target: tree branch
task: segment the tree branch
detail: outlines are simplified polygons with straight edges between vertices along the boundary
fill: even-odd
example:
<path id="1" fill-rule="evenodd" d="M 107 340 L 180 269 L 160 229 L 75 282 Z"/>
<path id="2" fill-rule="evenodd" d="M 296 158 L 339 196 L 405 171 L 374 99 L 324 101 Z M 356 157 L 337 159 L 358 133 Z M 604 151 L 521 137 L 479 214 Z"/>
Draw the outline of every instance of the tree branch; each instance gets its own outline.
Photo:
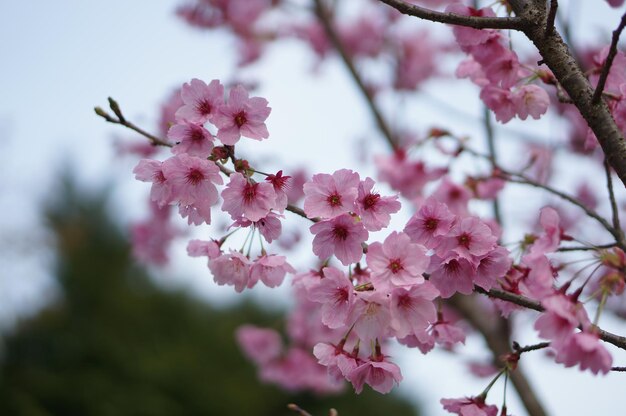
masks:
<path id="1" fill-rule="evenodd" d="M 346 50 L 339 37 L 332 25 L 331 18 L 323 3 L 323 0 L 315 0 L 315 11 L 324 29 L 327 36 L 339 54 L 341 58 L 364 97 L 372 115 L 379 129 L 392 149 L 396 149 L 398 144 L 382 113 L 376 104 L 373 96 L 361 77 L 354 64 L 351 57 Z"/>
<path id="2" fill-rule="evenodd" d="M 546 20 L 545 0 L 509 0 L 509 3 L 517 16 L 527 21 L 529 25 L 523 30 L 527 37 L 534 43 L 542 57 L 544 62 L 551 70 L 556 78 L 573 101 L 575 105 L 597 138 L 606 156 L 622 182 L 626 185 L 626 142 L 622 133 L 615 122 L 606 103 L 602 100 L 595 104 L 592 99 L 594 91 L 578 64 L 556 29 L 547 35 L 543 24 Z"/>
<path id="3" fill-rule="evenodd" d="M 469 27 L 477 29 L 501 29 L 524 30 L 528 25 L 526 21 L 517 17 L 490 17 L 468 16 L 460 15 L 452 13 L 439 12 L 422 7 L 406 3 L 400 0 L 379 0 L 382 2 L 394 8 L 404 14 L 435 22 L 455 25 Z"/>
<path id="4" fill-rule="evenodd" d="M 600 101 L 612 64 L 617 52 L 617 44 L 619 40 L 621 33 L 626 25 L 626 12 L 622 17 L 619 25 L 613 32 L 612 36 L 612 40 L 609 51 L 602 69 L 599 80 L 593 95 L 592 101 L 595 105 Z"/>

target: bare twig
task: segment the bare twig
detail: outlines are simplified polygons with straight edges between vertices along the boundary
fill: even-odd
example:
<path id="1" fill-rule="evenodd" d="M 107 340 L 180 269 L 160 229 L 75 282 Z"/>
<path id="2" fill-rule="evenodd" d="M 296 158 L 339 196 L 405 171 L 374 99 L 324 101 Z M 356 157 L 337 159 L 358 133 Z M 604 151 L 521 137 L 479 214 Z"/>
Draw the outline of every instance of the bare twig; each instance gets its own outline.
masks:
<path id="1" fill-rule="evenodd" d="M 515 294 L 497 289 L 493 289 L 486 291 L 479 287 L 475 286 L 475 291 L 482 294 L 486 294 L 487 296 L 507 301 L 529 309 L 535 310 L 541 312 L 545 310 L 540 302 L 531 299 L 524 296 Z M 594 328 L 600 339 L 614 345 L 619 348 L 626 350 L 626 337 L 621 336 L 605 331 L 598 327 Z"/>
<path id="2" fill-rule="evenodd" d="M 581 246 L 561 247 L 556 250 L 560 252 L 583 251 L 595 251 L 599 250 L 612 248 L 616 246 L 616 243 L 611 243 L 607 244 L 599 245 L 585 246 Z"/>
<path id="3" fill-rule="evenodd" d="M 620 241 L 624 242 L 624 234 L 620 224 L 619 213 L 613 187 L 613 183 L 612 179 L 611 168 L 609 164 L 607 159 L 605 157 L 604 163 L 607 185 L 611 207 L 612 213 L 612 220 L 613 226 L 616 231 L 619 235 Z"/>
<path id="4" fill-rule="evenodd" d="M 555 22 L 558 6 L 558 0 L 551 0 L 550 3 L 550 8 L 548 14 L 546 25 L 546 36 L 547 36 L 551 35 L 555 28 Z"/>
<path id="5" fill-rule="evenodd" d="M 346 50 L 339 37 L 333 27 L 331 18 L 323 3 L 323 0 L 315 0 L 315 11 L 325 31 L 327 36 L 339 54 L 357 86 L 363 95 L 370 111 L 379 129 L 392 149 L 396 149 L 398 144 L 391 130 L 377 105 L 371 92 L 365 84 L 354 64 L 351 57 Z"/>
<path id="6" fill-rule="evenodd" d="M 597 104 L 599 102 L 603 92 L 612 64 L 617 52 L 617 44 L 619 40 L 621 33 L 626 25 L 626 12 L 622 17 L 618 26 L 613 32 L 612 39 L 609 51 L 602 69 L 599 80 L 593 95 L 592 102 L 593 104 Z"/>
<path id="7" fill-rule="evenodd" d="M 123 115 L 116 101 L 109 97 L 109 101 L 112 111 L 116 114 L 117 118 L 114 117 L 109 114 L 100 107 L 95 107 L 94 110 L 96 114 L 104 119 L 108 122 L 121 125 L 130 129 L 146 137 L 153 145 L 158 146 L 172 147 L 172 145 L 165 140 L 147 132 L 126 119 Z"/>
<path id="8" fill-rule="evenodd" d="M 620 372 L 626 372 L 626 367 L 613 367 L 612 366 L 611 371 Z"/>
<path id="9" fill-rule="evenodd" d="M 379 0 L 382 2 L 394 8 L 404 14 L 435 22 L 455 25 L 469 27 L 477 29 L 501 29 L 524 30 L 528 25 L 526 21 L 517 17 L 491 17 L 469 16 L 460 15 L 452 13 L 439 12 L 422 7 L 410 4 L 400 0 Z"/>
<path id="10" fill-rule="evenodd" d="M 495 135 L 491 118 L 491 112 L 485 104 L 483 107 L 484 111 L 483 120 L 486 139 L 488 147 L 489 157 L 490 162 L 493 170 L 497 168 L 497 156 L 495 146 Z M 499 201 L 497 196 L 493 199 L 492 205 L 494 217 L 497 223 L 502 227 L 502 218 Z"/>
<path id="11" fill-rule="evenodd" d="M 543 343 L 539 343 L 523 347 L 520 347 L 518 343 L 513 343 L 513 348 L 516 353 L 520 354 L 524 353 L 538 350 L 546 348 L 550 346 L 550 342 L 541 342 Z"/>

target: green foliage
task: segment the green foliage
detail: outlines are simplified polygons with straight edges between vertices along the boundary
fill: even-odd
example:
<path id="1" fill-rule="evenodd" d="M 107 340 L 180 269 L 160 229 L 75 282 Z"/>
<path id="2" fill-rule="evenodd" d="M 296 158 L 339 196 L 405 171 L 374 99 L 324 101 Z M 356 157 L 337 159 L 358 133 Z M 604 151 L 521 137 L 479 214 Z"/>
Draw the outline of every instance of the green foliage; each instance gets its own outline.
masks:
<path id="1" fill-rule="evenodd" d="M 253 305 L 243 305 L 231 310 L 218 310 L 180 293 L 165 292 L 154 286 L 143 269 L 137 266 L 130 257 L 128 242 L 105 209 L 107 198 L 102 194 L 87 197 L 78 193 L 75 187 L 67 184 L 48 211 L 51 227 L 57 236 L 58 250 L 57 276 L 63 290 L 62 298 L 34 317 L 19 324 L 15 331 L 5 337 L 0 374 L 0 415 L 124 416 L 129 415 L 294 415 L 285 406 L 292 401 L 315 415 L 326 415 L 331 407 L 337 408 L 340 415 L 414 415 L 415 411 L 408 403 L 394 396 L 383 396 L 367 391 L 357 398 L 349 388 L 344 395 L 326 398 L 303 395 L 290 395 L 258 382 L 253 368 L 242 356 L 234 341 L 234 328 L 243 323 L 270 324 L 278 319 Z"/>

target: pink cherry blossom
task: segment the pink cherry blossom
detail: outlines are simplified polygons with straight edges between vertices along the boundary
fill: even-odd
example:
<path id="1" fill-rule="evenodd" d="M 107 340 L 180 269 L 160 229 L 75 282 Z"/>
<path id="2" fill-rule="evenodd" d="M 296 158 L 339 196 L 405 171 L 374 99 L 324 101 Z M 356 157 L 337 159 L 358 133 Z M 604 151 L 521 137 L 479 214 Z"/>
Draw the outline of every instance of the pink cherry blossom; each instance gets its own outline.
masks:
<path id="1" fill-rule="evenodd" d="M 579 365 L 581 370 L 589 369 L 594 374 L 602 373 L 605 374 L 610 371 L 612 364 L 612 357 L 600 341 L 596 333 L 579 332 L 571 335 L 565 339 L 553 345 L 557 352 L 555 359 L 556 363 L 562 363 L 567 367 Z"/>
<path id="2" fill-rule="evenodd" d="M 419 209 L 417 213 L 413 215 L 403 230 L 411 239 L 411 241 L 421 244 L 430 249 L 435 248 L 441 241 L 443 236 L 447 234 L 451 228 L 456 216 L 449 211 L 447 205 L 432 198 L 428 198 Z"/>
<path id="3" fill-rule="evenodd" d="M 376 391 L 385 394 L 391 391 L 395 383 L 399 383 L 402 379 L 400 368 L 392 362 L 384 361 L 366 361 L 351 371 L 347 378 L 353 385 L 356 393 L 361 393 L 364 384 L 368 384 Z"/>
<path id="4" fill-rule="evenodd" d="M 541 338 L 553 340 L 556 343 L 560 343 L 567 337 L 573 334 L 575 329 L 581 324 L 585 329 L 589 327 L 591 323 L 582 304 L 560 293 L 544 298 L 541 302 L 546 311 L 538 318 L 534 326 L 537 330 Z"/>
<path id="5" fill-rule="evenodd" d="M 344 214 L 329 220 L 321 221 L 311 226 L 310 230 L 315 236 L 313 243 L 313 253 L 321 259 L 326 259 L 333 255 L 344 265 L 358 262 L 362 256 L 362 248 L 361 244 L 367 240 L 369 234 L 360 221 L 356 221 L 350 214 Z"/>
<path id="6" fill-rule="evenodd" d="M 250 282 L 248 283 L 248 287 L 253 286 L 256 282 L 260 280 L 267 286 L 272 288 L 278 286 L 283 283 L 284 278 L 287 273 L 295 273 L 296 271 L 286 260 L 285 256 L 273 255 L 263 255 L 255 260 L 250 267 Z"/>
<path id="7" fill-rule="evenodd" d="M 540 214 L 540 223 L 544 231 L 532 245 L 530 251 L 530 256 L 537 256 L 556 251 L 560 243 L 561 239 L 562 231 L 559 224 L 560 220 L 558 212 L 553 207 L 546 206 L 541 209 Z"/>
<path id="8" fill-rule="evenodd" d="M 542 88 L 536 85 L 530 84 L 522 86 L 513 93 L 512 100 L 513 104 L 515 107 L 517 115 L 520 119 L 525 120 L 529 115 L 534 119 L 538 119 L 547 111 L 550 101 L 548 93 Z"/>
<path id="9" fill-rule="evenodd" d="M 265 179 L 268 183 L 271 183 L 274 189 L 276 196 L 275 206 L 274 209 L 282 213 L 288 204 L 288 197 L 287 190 L 290 186 L 291 180 L 290 182 L 291 176 L 284 176 L 282 170 L 279 170 L 276 174 L 272 174 L 268 175 Z"/>
<path id="10" fill-rule="evenodd" d="M 198 79 L 192 79 L 190 83 L 185 83 L 181 90 L 181 97 L 184 104 L 176 113 L 176 120 L 185 120 L 198 125 L 204 124 L 207 121 L 213 121 L 218 111 L 224 104 L 224 88 L 218 80 L 212 80 L 208 85 L 204 82 Z"/>
<path id="11" fill-rule="evenodd" d="M 412 244 L 408 235 L 404 233 L 399 233 L 394 231 L 385 239 L 384 243 L 377 242 L 370 244 L 366 257 L 371 273 L 371 278 L 376 288 L 392 285 L 397 286 L 410 285 L 422 283 L 424 280 L 422 275 L 426 270 L 430 261 L 423 246 L 416 244 Z"/>
<path id="12" fill-rule="evenodd" d="M 210 156 L 213 148 L 213 136 L 203 126 L 183 121 L 172 126 L 169 130 L 167 136 L 171 140 L 177 144 L 171 149 L 174 154 L 186 153 L 191 156 L 196 156 L 202 158 L 206 158 Z"/>
<path id="13" fill-rule="evenodd" d="M 493 405 L 486 405 L 483 397 L 474 397 L 468 398 L 454 399 L 441 399 L 441 403 L 444 409 L 451 413 L 454 413 L 461 416 L 497 416 L 498 412 L 498 408 Z"/>
<path id="14" fill-rule="evenodd" d="M 206 256 L 210 259 L 217 258 L 221 253 L 219 242 L 214 240 L 208 241 L 193 239 L 188 242 L 187 248 L 187 252 L 189 256 L 193 257 L 197 257 Z"/>
<path id="15" fill-rule="evenodd" d="M 238 172 L 236 172 L 230 175 L 230 180 L 227 186 L 222 192 L 223 203 L 222 210 L 228 212 L 233 220 L 243 217 L 254 222 L 266 217 L 271 209 L 275 206 L 276 196 L 273 186 L 269 183 L 263 182 L 256 183 L 251 181 Z"/>
<path id="16" fill-rule="evenodd" d="M 365 292 L 357 292 L 356 299 L 352 313 L 354 324 L 353 331 L 365 343 L 391 335 L 391 329 L 389 325 L 391 318 L 389 304 L 389 298 L 386 293 L 379 291 L 367 291 Z"/>
<path id="17" fill-rule="evenodd" d="M 439 296 L 439 292 L 429 281 L 424 283 L 407 288 L 397 288 L 392 291 L 390 302 L 391 324 L 395 332 L 398 337 L 404 337 L 408 335 L 415 335 L 419 338 L 425 338 L 426 328 L 437 320 L 437 310 L 432 300 Z"/>
<path id="18" fill-rule="evenodd" d="M 170 220 L 170 214 L 171 210 L 169 206 L 160 206 L 155 203 L 150 203 L 150 216 L 143 221 L 133 224 L 131 229 L 132 249 L 134 257 L 147 264 L 164 265 L 169 262 L 168 249 L 173 239 L 182 233 L 174 227 Z"/>
<path id="19" fill-rule="evenodd" d="M 360 216 L 364 226 L 369 231 L 378 231 L 388 226 L 391 218 L 391 214 L 399 211 L 401 206 L 397 196 L 381 197 L 379 193 L 374 192 L 373 189 L 375 182 L 369 177 L 359 183 L 358 190 L 358 194 L 356 204 L 356 213 Z"/>
<path id="20" fill-rule="evenodd" d="M 457 292 L 468 295 L 473 292 L 475 275 L 475 270 L 469 260 L 461 257 L 452 257 L 444 259 L 436 255 L 431 258 L 431 263 L 429 267 L 430 273 L 430 280 L 440 292 L 442 298 L 448 298 Z"/>
<path id="21" fill-rule="evenodd" d="M 323 269 L 324 278 L 320 280 L 317 284 L 310 287 L 307 291 L 309 300 L 316 302 L 322 303 L 322 322 L 330 328 L 337 328 L 345 326 L 354 303 L 353 285 L 342 271 L 331 267 L 327 267 Z"/>
<path id="22" fill-rule="evenodd" d="M 236 292 L 241 292 L 247 287 L 250 277 L 250 260 L 239 252 L 231 249 L 229 253 L 225 253 L 216 258 L 209 260 L 208 266 L 212 273 L 214 281 L 219 285 L 229 285 L 234 286 Z"/>
<path id="23" fill-rule="evenodd" d="M 354 204 L 358 193 L 357 188 L 359 184 L 359 175 L 351 170 L 346 169 L 342 169 L 335 172 L 331 175 L 327 174 L 318 174 L 314 175 L 311 181 L 304 184 L 304 192 L 305 196 L 304 205 L 304 210 L 308 217 L 332 218 L 342 214 L 355 210 Z"/>
<path id="24" fill-rule="evenodd" d="M 211 224 L 211 205 L 199 201 L 188 205 L 179 204 L 179 213 L 182 218 L 187 218 L 188 224 L 201 225 L 202 223 Z"/>
<path id="25" fill-rule="evenodd" d="M 479 259 L 475 277 L 474 284 L 488 291 L 496 285 L 498 280 L 503 278 L 511 266 L 512 260 L 509 256 L 508 250 L 503 247 L 498 246 L 493 250 Z"/>
<path id="26" fill-rule="evenodd" d="M 505 123 L 511 120 L 516 115 L 518 107 L 517 98 L 508 90 L 490 84 L 486 86 L 481 90 L 480 97 L 487 107 L 495 113 L 496 120 Z"/>
<path id="27" fill-rule="evenodd" d="M 498 36 L 498 32 L 494 30 L 480 30 L 459 26 L 453 26 L 453 32 L 457 42 L 463 47 L 469 47 L 479 45 L 487 42 L 490 38 Z M 465 6 L 459 3 L 455 3 L 448 6 L 445 10 L 446 12 L 460 15 L 480 17 L 495 17 L 495 14 L 491 8 L 477 9 Z"/>
<path id="28" fill-rule="evenodd" d="M 397 149 L 391 156 L 381 155 L 377 155 L 374 160 L 378 170 L 380 180 L 388 183 L 393 189 L 398 191 L 404 196 L 408 198 L 414 198 L 421 195 L 425 184 L 439 178 L 447 172 L 445 168 L 430 169 L 422 160 L 409 160 L 406 149 Z"/>
<path id="29" fill-rule="evenodd" d="M 173 199 L 178 201 L 181 205 L 190 205 L 196 203 L 201 203 L 210 206 L 215 204 L 219 198 L 215 184 L 223 184 L 219 169 L 214 162 L 204 159 L 182 153 L 170 158 L 163 162 L 163 172 L 171 186 Z"/>
<path id="30" fill-rule="evenodd" d="M 457 215 L 468 215 L 468 210 L 467 205 L 472 196 L 470 190 L 464 186 L 455 183 L 446 176 L 432 195 L 430 197 L 437 200 L 440 202 L 444 203 L 451 212 Z"/>
<path id="31" fill-rule="evenodd" d="M 394 82 L 394 88 L 401 90 L 414 90 L 425 81 L 436 75 L 439 71 L 437 61 L 439 49 L 429 37 L 429 32 L 425 31 L 421 31 L 416 33 L 410 33 L 402 35 L 398 40 L 399 48 L 399 53 Z M 420 39 L 420 42 L 416 42 L 415 39 Z"/>
<path id="32" fill-rule="evenodd" d="M 279 357 L 282 351 L 282 341 L 279 333 L 271 329 L 262 328 L 251 325 L 242 325 L 236 330 L 235 334 L 238 344 L 248 358 L 258 365 L 265 364 Z"/>
<path id="33" fill-rule="evenodd" d="M 271 211 L 264 217 L 255 222 L 253 222 L 243 217 L 238 218 L 230 227 L 247 227 L 254 226 L 268 243 L 270 243 L 280 237 L 282 232 L 282 226 L 280 218 L 284 218 L 284 216 Z"/>
<path id="34" fill-rule="evenodd" d="M 440 257 L 444 257 L 448 253 L 452 252 L 469 261 L 475 264 L 475 257 L 485 255 L 495 248 L 497 237 L 493 235 L 491 229 L 482 221 L 476 217 L 466 217 L 456 223 L 451 229 L 446 237 L 437 248 L 437 253 Z"/>
<path id="35" fill-rule="evenodd" d="M 172 193 L 171 185 L 166 178 L 163 171 L 163 163 L 156 160 L 146 159 L 142 159 L 133 170 L 136 179 L 145 182 L 152 182 L 150 197 L 151 201 L 155 202 L 161 207 L 168 204 L 171 201 Z"/>
<path id="36" fill-rule="evenodd" d="M 445 320 L 440 320 L 431 327 L 431 332 L 436 343 L 443 346 L 445 348 L 450 349 L 457 343 L 465 343 L 465 332 L 459 327 Z"/>
<path id="37" fill-rule="evenodd" d="M 257 140 L 267 139 L 269 135 L 265 122 L 271 111 L 266 99 L 258 97 L 249 98 L 248 93 L 244 87 L 239 85 L 231 90 L 227 104 L 221 107 L 216 115 L 214 116 L 212 121 L 218 128 L 217 138 L 225 145 L 233 145 L 238 142 L 241 136 Z"/>

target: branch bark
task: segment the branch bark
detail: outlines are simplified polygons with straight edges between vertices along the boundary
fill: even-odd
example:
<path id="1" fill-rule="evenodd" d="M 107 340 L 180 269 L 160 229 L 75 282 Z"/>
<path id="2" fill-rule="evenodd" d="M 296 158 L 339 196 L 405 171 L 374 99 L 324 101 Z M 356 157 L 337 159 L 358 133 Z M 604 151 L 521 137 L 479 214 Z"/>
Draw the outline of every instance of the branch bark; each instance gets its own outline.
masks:
<path id="1" fill-rule="evenodd" d="M 623 135 L 617 126 L 606 103 L 602 100 L 593 104 L 594 90 L 585 76 L 574 57 L 557 30 L 546 33 L 547 11 L 545 1 L 531 0 L 509 0 L 509 3 L 517 16 L 529 23 L 523 30 L 526 36 L 534 43 L 542 57 L 544 62 L 553 73 L 560 84 L 567 93 L 597 138 L 609 162 L 624 185 L 626 185 L 626 142 Z"/>

